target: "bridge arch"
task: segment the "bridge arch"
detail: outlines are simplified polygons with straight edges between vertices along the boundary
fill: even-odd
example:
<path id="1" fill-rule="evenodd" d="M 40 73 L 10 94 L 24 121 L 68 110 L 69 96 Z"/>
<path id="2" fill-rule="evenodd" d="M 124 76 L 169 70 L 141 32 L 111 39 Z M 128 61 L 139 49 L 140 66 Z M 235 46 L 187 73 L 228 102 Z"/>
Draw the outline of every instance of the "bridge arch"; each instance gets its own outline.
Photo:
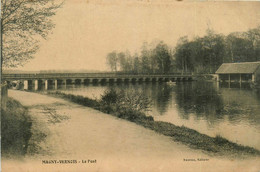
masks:
<path id="1" fill-rule="evenodd" d="M 71 79 L 66 79 L 66 83 L 67 85 L 71 85 L 73 82 L 73 80 Z"/>
<path id="2" fill-rule="evenodd" d="M 164 78 L 164 81 L 167 82 L 171 79 L 168 78 Z"/>
<path id="3" fill-rule="evenodd" d="M 135 78 L 131 78 L 131 82 L 134 83 L 136 83 L 137 79 Z"/>
<path id="4" fill-rule="evenodd" d="M 102 78 L 104 79 L 101 79 L 100 83 L 101 81 L 101 84 L 103 84 L 107 83 L 107 79 L 106 78 Z"/>
<path id="5" fill-rule="evenodd" d="M 122 78 L 117 78 L 116 81 L 118 83 L 122 83 L 123 82 Z"/>
<path id="6" fill-rule="evenodd" d="M 157 78 L 152 78 L 152 82 L 157 82 Z"/>
<path id="7" fill-rule="evenodd" d="M 143 82 L 143 78 L 138 78 L 138 82 L 141 83 Z"/>
<path id="8" fill-rule="evenodd" d="M 91 80 L 89 79 L 85 79 L 84 78 L 83 83 L 86 85 L 91 83 Z"/>
<path id="9" fill-rule="evenodd" d="M 110 78 L 109 81 L 110 85 L 111 84 L 115 82 L 115 79 L 114 78 Z"/>
<path id="10" fill-rule="evenodd" d="M 82 79 L 75 79 L 75 83 L 76 85 L 80 85 L 82 81 L 80 80 Z"/>
<path id="11" fill-rule="evenodd" d="M 163 82 L 163 78 L 158 78 L 158 82 Z"/>
<path id="12" fill-rule="evenodd" d="M 145 78 L 145 82 L 150 82 L 150 78 Z"/>
<path id="13" fill-rule="evenodd" d="M 170 81 L 174 82 L 175 80 L 176 82 L 175 78 L 170 78 Z"/>
<path id="14" fill-rule="evenodd" d="M 45 85 L 44 80 L 40 79 L 37 80 L 38 84 L 38 89 L 41 90 L 44 86 Z"/>
<path id="15" fill-rule="evenodd" d="M 181 79 L 182 78 L 178 77 L 177 76 L 176 81 L 180 82 L 178 81 L 181 81 Z"/>
<path id="16" fill-rule="evenodd" d="M 94 84 L 98 84 L 99 80 L 99 79 L 94 78 L 93 80 L 92 78 L 92 83 Z"/>
<path id="17" fill-rule="evenodd" d="M 65 84 L 63 80 L 61 79 L 57 79 L 57 85 L 61 85 Z"/>

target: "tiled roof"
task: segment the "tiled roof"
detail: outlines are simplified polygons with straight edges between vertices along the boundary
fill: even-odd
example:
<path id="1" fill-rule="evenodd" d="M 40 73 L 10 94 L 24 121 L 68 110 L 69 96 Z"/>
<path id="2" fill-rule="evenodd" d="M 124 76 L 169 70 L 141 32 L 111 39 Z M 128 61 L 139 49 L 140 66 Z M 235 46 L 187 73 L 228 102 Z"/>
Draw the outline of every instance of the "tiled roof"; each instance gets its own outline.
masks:
<path id="1" fill-rule="evenodd" d="M 260 61 L 256 62 L 251 62 L 235 63 L 223 63 L 216 72 L 216 74 L 226 74 L 231 73 L 229 74 L 234 73 L 254 73 L 260 65 Z"/>

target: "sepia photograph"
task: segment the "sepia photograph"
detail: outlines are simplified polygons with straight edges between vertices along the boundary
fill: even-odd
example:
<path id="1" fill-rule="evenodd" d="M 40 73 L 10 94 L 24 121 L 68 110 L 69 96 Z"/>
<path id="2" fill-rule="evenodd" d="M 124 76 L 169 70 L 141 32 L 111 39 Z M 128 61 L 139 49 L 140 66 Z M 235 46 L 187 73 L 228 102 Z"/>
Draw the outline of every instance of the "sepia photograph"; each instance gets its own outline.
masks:
<path id="1" fill-rule="evenodd" d="M 216 172 L 260 172 L 260 1 L 231 1 L 161 0 L 1 0 L 1 40 L 1 164 L 1 172 Z"/>

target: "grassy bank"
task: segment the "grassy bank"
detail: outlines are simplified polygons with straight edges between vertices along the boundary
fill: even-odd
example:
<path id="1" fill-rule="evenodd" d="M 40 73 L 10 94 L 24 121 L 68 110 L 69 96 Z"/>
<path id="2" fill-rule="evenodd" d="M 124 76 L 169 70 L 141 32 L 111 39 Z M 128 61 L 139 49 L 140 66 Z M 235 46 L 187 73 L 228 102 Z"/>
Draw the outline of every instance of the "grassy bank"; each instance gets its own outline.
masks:
<path id="1" fill-rule="evenodd" d="M 66 99 L 75 103 L 90 107 L 108 114 L 133 122 L 146 128 L 148 128 L 166 136 L 170 137 L 174 140 L 182 143 L 192 148 L 196 149 L 200 149 L 208 153 L 215 155 L 223 155 L 231 157 L 235 157 L 239 158 L 249 156 L 260 156 L 260 151 L 256 149 L 250 147 L 237 144 L 230 141 L 220 136 L 212 137 L 200 133 L 195 130 L 182 126 L 181 127 L 167 122 L 158 121 L 154 121 L 153 117 L 147 116 L 141 111 L 135 109 L 131 106 L 127 106 L 127 104 L 123 103 L 122 99 L 119 99 L 120 104 L 119 106 L 117 100 L 118 95 L 106 95 L 102 97 L 102 100 L 94 100 L 86 97 L 67 94 L 59 92 L 51 92 L 47 94 Z"/>
<path id="2" fill-rule="evenodd" d="M 1 109 L 1 146 L 2 156 L 5 157 L 16 156 L 20 156 L 25 155 L 28 146 L 28 142 L 31 136 L 31 130 L 30 132 L 31 126 L 32 124 L 26 108 L 24 107 L 18 102 L 10 98 L 8 98 L 7 102 L 7 106 L 6 110 Z"/>

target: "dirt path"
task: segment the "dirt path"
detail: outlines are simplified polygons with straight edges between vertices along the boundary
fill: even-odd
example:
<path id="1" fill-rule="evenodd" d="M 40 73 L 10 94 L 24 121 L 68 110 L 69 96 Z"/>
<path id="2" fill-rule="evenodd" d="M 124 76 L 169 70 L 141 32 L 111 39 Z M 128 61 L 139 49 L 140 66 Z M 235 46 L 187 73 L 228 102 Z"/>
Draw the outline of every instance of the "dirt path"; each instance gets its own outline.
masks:
<path id="1" fill-rule="evenodd" d="M 13 90 L 9 90 L 9 96 L 19 101 L 23 105 L 28 107 L 30 115 L 33 121 L 32 132 L 33 133 L 28 150 L 27 156 L 22 160 L 2 160 L 2 172 L 17 171 L 100 171 L 162 171 L 255 171 L 260 170 L 260 166 L 255 165 L 258 159 L 242 160 L 233 160 L 211 157 L 198 150 L 193 150 L 181 144 L 174 142 L 168 137 L 156 133 L 135 124 L 100 112 L 95 110 L 60 99 L 34 93 Z M 77 164 L 61 164 L 59 160 L 77 160 Z M 42 160 L 57 160 L 59 163 L 45 164 Z M 199 161 L 198 158 L 209 159 L 208 161 Z M 185 161 L 183 159 L 195 159 L 198 161 Z"/>

